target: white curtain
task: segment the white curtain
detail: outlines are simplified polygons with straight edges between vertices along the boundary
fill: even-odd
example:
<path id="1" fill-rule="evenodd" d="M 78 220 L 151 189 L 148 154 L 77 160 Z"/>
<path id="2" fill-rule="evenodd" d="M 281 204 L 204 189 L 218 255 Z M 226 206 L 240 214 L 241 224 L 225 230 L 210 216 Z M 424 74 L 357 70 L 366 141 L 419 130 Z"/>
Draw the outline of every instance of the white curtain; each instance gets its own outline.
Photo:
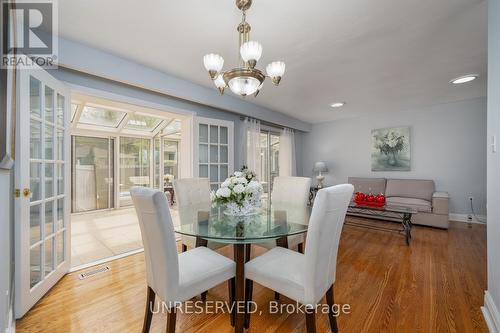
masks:
<path id="1" fill-rule="evenodd" d="M 261 157 L 261 145 L 260 134 L 261 130 L 260 127 L 260 121 L 253 119 L 246 118 L 244 122 L 246 130 L 246 158 L 245 165 L 251 170 L 257 173 L 257 178 L 260 179 Z"/>
<path id="2" fill-rule="evenodd" d="M 285 128 L 281 131 L 280 136 L 279 163 L 279 176 L 296 176 L 296 166 L 295 147 L 294 132 L 290 129 Z"/>

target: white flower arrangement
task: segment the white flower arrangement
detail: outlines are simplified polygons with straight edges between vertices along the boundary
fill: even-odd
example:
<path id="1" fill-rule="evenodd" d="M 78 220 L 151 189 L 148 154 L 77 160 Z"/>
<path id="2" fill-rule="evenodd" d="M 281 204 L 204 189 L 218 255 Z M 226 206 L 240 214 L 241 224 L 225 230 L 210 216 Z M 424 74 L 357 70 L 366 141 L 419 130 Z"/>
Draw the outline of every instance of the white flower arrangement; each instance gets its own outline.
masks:
<path id="1" fill-rule="evenodd" d="M 236 172 L 224 181 L 216 192 L 211 192 L 211 198 L 213 203 L 222 204 L 226 205 L 226 213 L 230 215 L 248 215 L 255 211 L 255 209 L 261 205 L 261 195 L 263 192 L 263 187 L 256 179 L 256 174 L 244 167 L 242 170 Z"/>

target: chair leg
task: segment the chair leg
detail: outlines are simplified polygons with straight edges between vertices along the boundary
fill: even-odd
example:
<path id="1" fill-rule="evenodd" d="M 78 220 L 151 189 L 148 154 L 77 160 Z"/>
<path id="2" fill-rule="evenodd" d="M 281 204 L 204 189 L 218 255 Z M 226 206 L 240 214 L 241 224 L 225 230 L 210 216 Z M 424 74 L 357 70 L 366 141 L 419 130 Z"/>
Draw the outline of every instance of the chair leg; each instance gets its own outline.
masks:
<path id="1" fill-rule="evenodd" d="M 143 329 L 142 333 L 148 333 L 150 329 L 153 314 L 152 310 L 152 306 L 154 307 L 155 296 L 155 292 L 148 286 L 147 291 L 147 297 L 145 313 L 144 318 Z"/>
<path id="2" fill-rule="evenodd" d="M 204 291 L 206 292 L 201 293 L 201 299 L 204 303 L 206 301 L 207 297 L 207 295 L 208 291 Z"/>
<path id="3" fill-rule="evenodd" d="M 306 311 L 306 329 L 307 333 L 316 333 L 316 325 L 315 314 L 313 310 L 311 313 L 307 313 Z"/>
<path id="4" fill-rule="evenodd" d="M 235 278 L 233 278 L 228 280 L 228 289 L 229 299 L 229 303 L 231 307 L 230 320 L 231 326 L 233 326 L 234 328 L 235 322 L 235 306 L 234 302 L 235 296 Z"/>
<path id="5" fill-rule="evenodd" d="M 176 325 L 176 311 L 175 307 L 172 307 L 167 313 L 167 322 L 166 333 L 175 333 Z"/>
<path id="6" fill-rule="evenodd" d="M 298 245 L 298 252 L 302 254 L 304 253 L 303 249 L 303 245 L 305 244 L 301 243 L 299 244 Z"/>
<path id="7" fill-rule="evenodd" d="M 279 301 L 280 299 L 280 295 L 277 291 L 276 293 L 275 291 L 274 296 L 275 301 Z"/>
<path id="8" fill-rule="evenodd" d="M 248 302 L 252 301 L 253 287 L 253 281 L 248 279 L 246 279 L 245 282 L 245 298 L 246 302 Z M 247 330 L 249 328 L 250 324 L 250 312 L 246 312 L 245 315 L 245 319 L 244 326 Z"/>
<path id="9" fill-rule="evenodd" d="M 184 244 L 182 244 L 182 252 L 186 252 L 187 250 L 187 246 Z"/>
<path id="10" fill-rule="evenodd" d="M 331 331 L 335 333 L 339 333 L 338 332 L 337 318 L 333 312 L 334 300 L 334 291 L 333 284 L 328 290 L 326 294 L 326 297 L 327 303 L 329 307 L 328 315 L 330 324 Z"/>

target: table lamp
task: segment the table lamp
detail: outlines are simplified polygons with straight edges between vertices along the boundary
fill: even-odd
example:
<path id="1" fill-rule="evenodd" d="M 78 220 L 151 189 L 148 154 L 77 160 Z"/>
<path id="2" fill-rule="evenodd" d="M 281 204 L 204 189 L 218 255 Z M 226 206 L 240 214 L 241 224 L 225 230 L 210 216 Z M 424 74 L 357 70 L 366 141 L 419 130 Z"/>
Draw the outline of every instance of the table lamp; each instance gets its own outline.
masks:
<path id="1" fill-rule="evenodd" d="M 318 161 L 320 162 L 316 162 L 313 169 L 313 172 L 318 172 L 318 174 L 316 177 L 318 183 L 317 187 L 319 188 L 323 188 L 323 181 L 325 177 L 324 177 L 323 173 L 329 172 L 328 171 L 328 169 L 326 163 L 322 161 Z"/>

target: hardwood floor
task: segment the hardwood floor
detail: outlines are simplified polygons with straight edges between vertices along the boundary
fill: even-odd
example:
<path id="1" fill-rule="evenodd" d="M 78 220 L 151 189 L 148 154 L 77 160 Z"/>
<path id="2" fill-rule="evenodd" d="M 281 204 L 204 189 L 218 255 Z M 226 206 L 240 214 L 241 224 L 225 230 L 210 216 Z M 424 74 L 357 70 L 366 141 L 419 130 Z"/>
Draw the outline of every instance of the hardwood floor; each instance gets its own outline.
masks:
<path id="1" fill-rule="evenodd" d="M 482 225 L 473 225 L 472 229 L 461 223 L 454 223 L 448 231 L 414 226 L 411 247 L 406 246 L 404 238 L 400 235 L 347 226 L 343 230 L 337 268 L 337 280 L 335 284 L 335 303 L 351 305 L 351 313 L 339 315 L 338 326 L 340 332 L 488 332 L 479 307 L 483 305 L 483 294 L 486 287 L 486 228 Z M 23 318 L 17 322 L 17 332 L 140 332 L 142 328 L 147 289 L 145 281 L 144 257 L 142 253 L 109 263 L 111 271 L 80 281 L 76 273 L 67 275 Z M 268 310 L 268 303 L 274 299 L 274 292 L 254 284 L 253 297 L 263 314 L 252 314 L 249 332 L 305 332 L 305 316 L 301 314 L 271 314 Z M 232 332 L 228 313 L 190 315 L 179 313 L 177 317 L 177 332 Z M 208 291 L 208 300 L 228 300 L 227 284 L 222 284 Z M 166 314 L 154 314 L 150 332 L 165 332 Z M 329 332 L 329 320 L 327 314 L 318 314 L 316 318 L 317 332 Z M 225 255 L 232 256 L 232 247 L 228 246 L 220 250 Z M 257 255 L 265 250 L 254 247 L 251 254 Z M 281 295 L 280 302 L 293 303 Z"/>

